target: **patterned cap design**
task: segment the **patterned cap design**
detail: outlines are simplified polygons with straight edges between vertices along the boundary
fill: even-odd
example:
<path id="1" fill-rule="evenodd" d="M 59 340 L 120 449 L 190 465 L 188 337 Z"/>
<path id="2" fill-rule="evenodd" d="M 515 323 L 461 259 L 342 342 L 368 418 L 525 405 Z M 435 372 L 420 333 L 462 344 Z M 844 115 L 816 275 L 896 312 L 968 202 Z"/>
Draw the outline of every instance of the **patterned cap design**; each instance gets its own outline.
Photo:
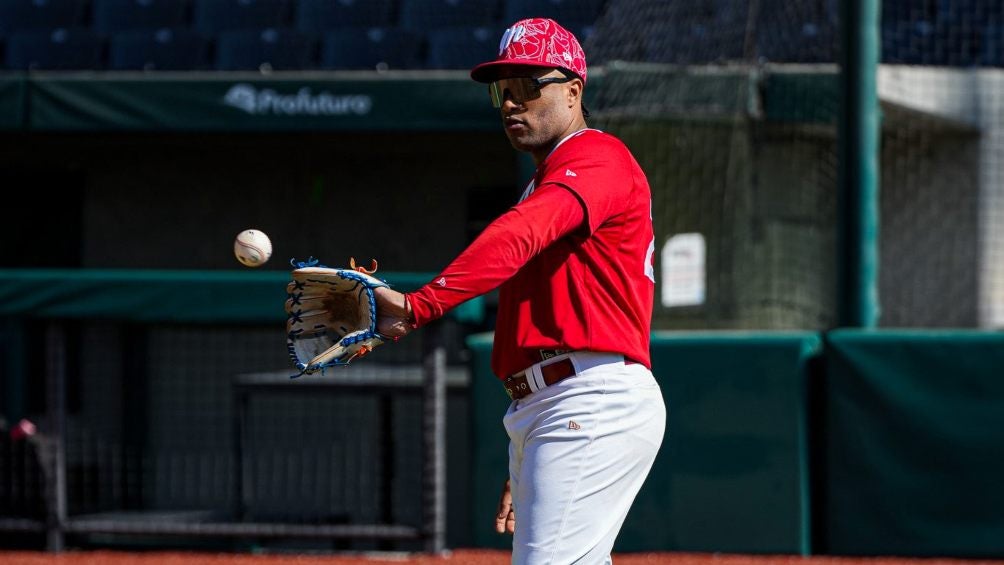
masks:
<path id="1" fill-rule="evenodd" d="M 584 52 L 575 36 L 552 19 L 531 18 L 518 21 L 505 31 L 500 42 L 498 55 L 495 60 L 480 64 L 471 71 L 471 77 L 478 82 L 492 82 L 496 68 L 505 65 L 522 65 L 536 67 L 550 67 L 563 68 L 576 73 L 585 83 L 586 79 L 586 62 Z"/>

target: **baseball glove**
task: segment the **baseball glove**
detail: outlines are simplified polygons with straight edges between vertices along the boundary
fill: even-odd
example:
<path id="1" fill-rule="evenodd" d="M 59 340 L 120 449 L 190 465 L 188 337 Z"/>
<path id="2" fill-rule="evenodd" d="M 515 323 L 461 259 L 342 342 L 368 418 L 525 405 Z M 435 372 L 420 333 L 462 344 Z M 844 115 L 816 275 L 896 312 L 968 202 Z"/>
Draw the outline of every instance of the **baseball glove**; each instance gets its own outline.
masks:
<path id="1" fill-rule="evenodd" d="M 306 262 L 290 261 L 293 267 L 292 280 L 288 283 L 285 310 L 287 314 L 287 348 L 291 359 L 300 373 L 294 377 L 316 372 L 333 365 L 347 365 L 355 359 L 363 356 L 390 339 L 376 332 L 377 312 L 374 288 L 390 286 L 371 275 L 376 271 L 377 263 L 373 261 L 370 269 L 356 266 L 354 258 L 350 260 L 350 269 L 331 268 L 319 265 L 317 260 L 311 259 Z"/>

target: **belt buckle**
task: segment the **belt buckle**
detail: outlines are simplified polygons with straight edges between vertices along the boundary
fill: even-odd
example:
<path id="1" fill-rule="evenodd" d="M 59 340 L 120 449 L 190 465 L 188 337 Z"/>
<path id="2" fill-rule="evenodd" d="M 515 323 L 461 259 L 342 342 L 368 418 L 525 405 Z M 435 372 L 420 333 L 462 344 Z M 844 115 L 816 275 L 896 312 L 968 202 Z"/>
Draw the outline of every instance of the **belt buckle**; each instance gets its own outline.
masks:
<path id="1" fill-rule="evenodd" d="M 526 373 L 525 371 L 509 377 L 504 382 L 504 387 L 511 400 L 517 399 L 517 394 L 520 394 L 519 399 L 526 395 L 529 390 L 529 386 L 526 377 Z"/>

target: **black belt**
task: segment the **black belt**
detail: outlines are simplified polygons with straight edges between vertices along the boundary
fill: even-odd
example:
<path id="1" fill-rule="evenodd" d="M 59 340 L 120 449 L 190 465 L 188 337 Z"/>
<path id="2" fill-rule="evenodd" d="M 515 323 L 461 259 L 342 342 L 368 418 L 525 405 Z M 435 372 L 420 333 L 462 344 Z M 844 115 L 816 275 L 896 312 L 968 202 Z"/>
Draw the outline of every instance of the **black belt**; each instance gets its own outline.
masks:
<path id="1" fill-rule="evenodd" d="M 572 362 L 569 358 L 565 358 L 547 365 L 541 366 L 540 370 L 545 386 L 550 386 L 575 374 L 575 369 Z M 511 399 L 516 400 L 523 398 L 532 392 L 527 380 L 527 371 L 524 371 L 508 377 L 503 382 L 506 390 Z"/>

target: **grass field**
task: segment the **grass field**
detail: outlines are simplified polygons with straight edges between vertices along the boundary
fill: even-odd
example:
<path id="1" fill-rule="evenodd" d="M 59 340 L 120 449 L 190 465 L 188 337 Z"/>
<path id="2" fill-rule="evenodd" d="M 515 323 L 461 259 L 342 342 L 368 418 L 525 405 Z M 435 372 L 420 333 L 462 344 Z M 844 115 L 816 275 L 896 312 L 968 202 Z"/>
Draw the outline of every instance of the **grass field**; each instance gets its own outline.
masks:
<path id="1" fill-rule="evenodd" d="M 56 554 L 37 552 L 0 552 L 0 563 L 6 565 L 273 565 L 509 565 L 508 552 L 475 550 L 457 550 L 441 556 L 393 554 L 343 555 L 270 555 L 223 553 L 151 552 L 138 553 L 101 551 L 72 551 Z M 672 565 L 1004 565 L 1004 561 L 970 560 L 939 558 L 900 558 L 896 557 L 866 558 L 831 557 L 819 556 L 807 557 L 784 555 L 741 555 L 674 553 L 638 553 L 614 555 L 614 565 L 668 564 Z"/>

